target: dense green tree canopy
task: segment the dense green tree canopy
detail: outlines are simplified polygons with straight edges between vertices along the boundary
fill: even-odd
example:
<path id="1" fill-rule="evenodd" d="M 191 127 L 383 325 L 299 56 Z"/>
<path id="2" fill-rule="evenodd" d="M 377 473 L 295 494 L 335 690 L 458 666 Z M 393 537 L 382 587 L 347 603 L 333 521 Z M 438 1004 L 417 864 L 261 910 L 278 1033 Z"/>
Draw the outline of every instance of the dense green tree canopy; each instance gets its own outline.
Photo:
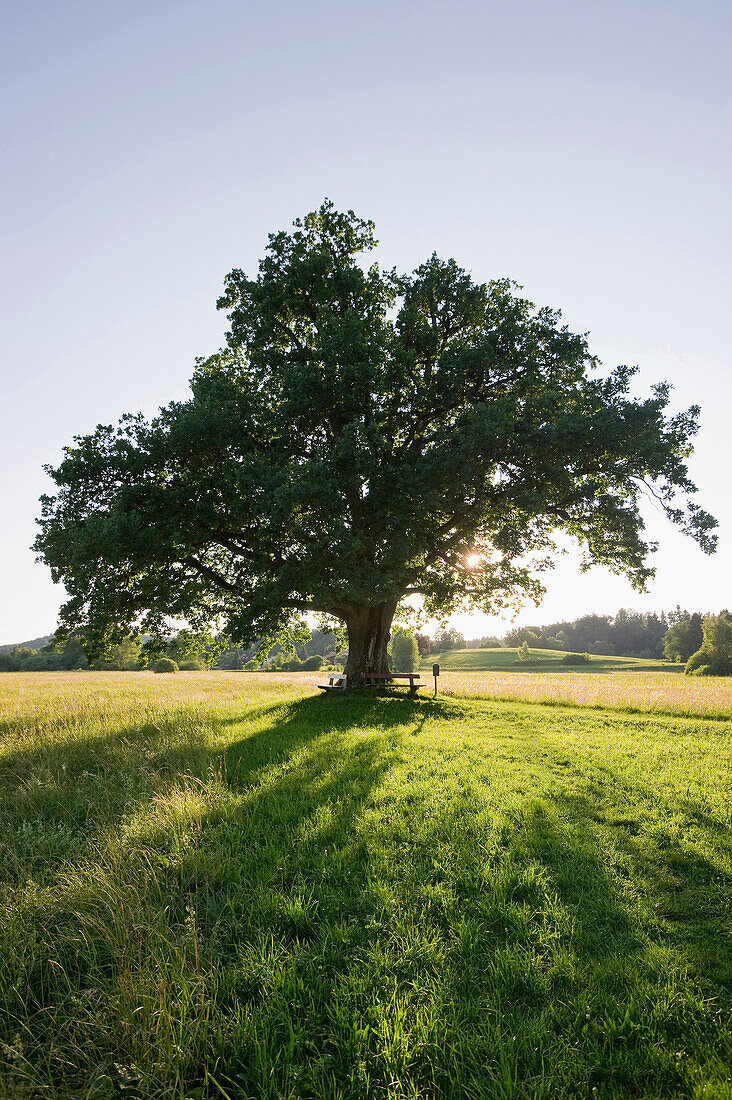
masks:
<path id="1" fill-rule="evenodd" d="M 685 661 L 701 648 L 703 641 L 703 628 L 702 617 L 700 613 L 691 614 L 686 613 L 670 626 L 663 640 L 663 650 L 665 658 L 675 661 Z"/>
<path id="2" fill-rule="evenodd" d="M 704 618 L 702 624 L 702 643 L 700 648 L 689 657 L 685 667 L 685 674 L 732 676 L 732 615 L 726 610 L 716 616 L 709 615 Z"/>
<path id="3" fill-rule="evenodd" d="M 196 364 L 190 400 L 169 404 L 150 424 L 136 414 L 77 439 L 52 475 L 59 492 L 44 499 L 37 549 L 70 594 L 61 619 L 67 629 L 84 627 L 93 649 L 132 629 L 165 634 L 168 618 L 185 619 L 195 631 L 215 623 L 239 644 L 270 637 L 309 610 L 343 621 L 349 629 L 349 674 L 385 668 L 387 638 L 396 606 L 409 594 L 419 594 L 431 616 L 470 606 L 494 612 L 527 594 L 539 596 L 536 562 L 550 557 L 557 532 L 574 535 L 585 548 L 585 561 L 625 573 L 640 588 L 651 574 L 638 504 L 642 492 L 651 492 L 673 521 L 711 551 L 715 520 L 685 499 L 694 490 L 685 465 L 699 410 L 667 417 L 668 387 L 660 383 L 644 401 L 630 397 L 631 368 L 601 374 L 583 336 L 570 333 L 555 310 L 534 308 L 507 279 L 478 285 L 452 260 L 429 259 L 408 276 L 362 264 L 361 256 L 375 245 L 373 225 L 326 203 L 288 231 L 272 234 L 256 278 L 232 270 L 218 305 L 229 312 L 230 329 L 224 349 Z"/>
<path id="4" fill-rule="evenodd" d="M 394 631 L 390 646 L 393 667 L 395 671 L 405 673 L 415 672 L 419 668 L 420 658 L 418 643 L 415 637 L 408 629 L 399 628 Z"/>

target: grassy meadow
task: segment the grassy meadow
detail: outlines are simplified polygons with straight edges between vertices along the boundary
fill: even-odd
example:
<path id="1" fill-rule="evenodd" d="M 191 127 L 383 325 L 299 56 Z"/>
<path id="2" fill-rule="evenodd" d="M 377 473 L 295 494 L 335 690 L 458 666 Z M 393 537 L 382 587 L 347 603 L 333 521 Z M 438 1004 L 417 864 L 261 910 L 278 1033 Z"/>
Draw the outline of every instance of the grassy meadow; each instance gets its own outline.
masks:
<path id="1" fill-rule="evenodd" d="M 442 677 L 439 697 L 315 695 L 313 674 L 8 673 L 0 677 L 0 1098 L 168 1099 L 506 1098 L 732 1097 L 732 681 L 699 681 L 664 673 L 482 673 L 457 670 Z"/>
<path id="2" fill-rule="evenodd" d="M 624 711 L 631 713 L 713 718 L 729 721 L 732 715 L 732 678 L 703 678 L 679 676 L 671 672 L 606 672 L 594 676 L 571 671 L 547 673 L 541 672 L 523 672 L 516 675 L 492 673 L 455 673 L 449 671 L 438 680 L 440 694 L 459 699 L 472 697 L 570 707 L 591 707 Z"/>

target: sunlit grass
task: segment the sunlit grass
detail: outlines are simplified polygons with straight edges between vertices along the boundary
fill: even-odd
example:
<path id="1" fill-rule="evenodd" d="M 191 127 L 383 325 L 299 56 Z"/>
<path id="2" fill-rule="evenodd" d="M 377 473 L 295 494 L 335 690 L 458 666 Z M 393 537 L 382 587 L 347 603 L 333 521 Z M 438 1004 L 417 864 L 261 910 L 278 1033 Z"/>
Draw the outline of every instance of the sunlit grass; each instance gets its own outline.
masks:
<path id="1" fill-rule="evenodd" d="M 455 698 L 316 697 L 315 676 L 292 674 L 5 674 L 0 681 L 0 1096 L 25 1098 L 342 1098 L 729 1097 L 732 1058 L 731 785 L 730 726 L 718 705 L 714 719 L 625 712 L 645 691 L 664 690 L 668 707 L 693 707 L 699 682 L 659 674 L 597 677 L 595 698 L 588 675 L 449 674 L 440 682 Z M 595 709 L 486 698 L 501 691 L 571 692 Z"/>
<path id="2" fill-rule="evenodd" d="M 450 671 L 441 675 L 438 686 L 441 693 L 459 698 L 478 697 L 518 701 L 600 707 L 669 715 L 732 718 L 732 677 L 687 677 L 670 672 L 606 672 L 595 675 L 573 672 L 527 672 L 518 674 L 481 672 L 463 673 Z"/>

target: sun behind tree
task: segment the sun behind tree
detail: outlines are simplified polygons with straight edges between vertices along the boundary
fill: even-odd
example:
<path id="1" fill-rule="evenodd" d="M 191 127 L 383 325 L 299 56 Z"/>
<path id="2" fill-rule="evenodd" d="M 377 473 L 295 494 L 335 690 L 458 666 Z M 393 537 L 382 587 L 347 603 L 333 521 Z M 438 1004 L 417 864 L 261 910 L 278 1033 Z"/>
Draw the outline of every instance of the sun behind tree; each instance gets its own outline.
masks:
<path id="1" fill-rule="evenodd" d="M 584 336 L 570 333 L 553 309 L 535 309 L 507 279 L 478 285 L 453 261 L 432 256 L 409 276 L 363 266 L 360 255 L 375 246 L 374 225 L 326 202 L 287 232 L 272 233 L 256 279 L 232 270 L 218 305 L 228 311 L 230 326 L 225 349 L 198 362 L 191 382 L 192 397 L 163 408 L 151 423 L 133 414 L 76 441 L 52 476 L 60 491 L 44 498 L 36 549 L 70 594 L 61 614 L 62 630 L 84 629 L 92 656 L 134 629 L 163 638 L 170 618 L 186 620 L 194 631 L 216 627 L 240 645 L 276 637 L 312 611 L 348 627 L 348 683 L 357 683 L 366 672 L 388 672 L 387 646 L 395 610 L 406 596 L 419 595 L 431 617 L 474 608 L 493 614 L 543 591 L 536 572 L 549 564 L 557 531 L 575 536 L 585 547 L 585 564 L 604 564 L 641 588 L 652 574 L 637 500 L 647 487 L 669 516 L 708 552 L 715 546 L 714 518 L 691 503 L 679 508 L 675 495 L 695 492 L 685 464 L 699 409 L 666 418 L 668 387 L 660 383 L 646 401 L 629 398 L 630 369 L 623 367 L 599 378 Z"/>

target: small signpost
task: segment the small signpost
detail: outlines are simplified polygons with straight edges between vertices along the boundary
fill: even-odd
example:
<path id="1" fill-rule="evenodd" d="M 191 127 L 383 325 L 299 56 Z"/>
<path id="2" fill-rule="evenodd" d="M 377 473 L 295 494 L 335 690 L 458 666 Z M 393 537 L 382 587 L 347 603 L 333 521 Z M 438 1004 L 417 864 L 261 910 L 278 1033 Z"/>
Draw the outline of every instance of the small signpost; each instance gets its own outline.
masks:
<path id="1" fill-rule="evenodd" d="M 434 695 L 437 696 L 437 680 L 440 674 L 440 668 L 438 662 L 433 664 L 432 672 L 435 682 L 435 686 Z"/>

